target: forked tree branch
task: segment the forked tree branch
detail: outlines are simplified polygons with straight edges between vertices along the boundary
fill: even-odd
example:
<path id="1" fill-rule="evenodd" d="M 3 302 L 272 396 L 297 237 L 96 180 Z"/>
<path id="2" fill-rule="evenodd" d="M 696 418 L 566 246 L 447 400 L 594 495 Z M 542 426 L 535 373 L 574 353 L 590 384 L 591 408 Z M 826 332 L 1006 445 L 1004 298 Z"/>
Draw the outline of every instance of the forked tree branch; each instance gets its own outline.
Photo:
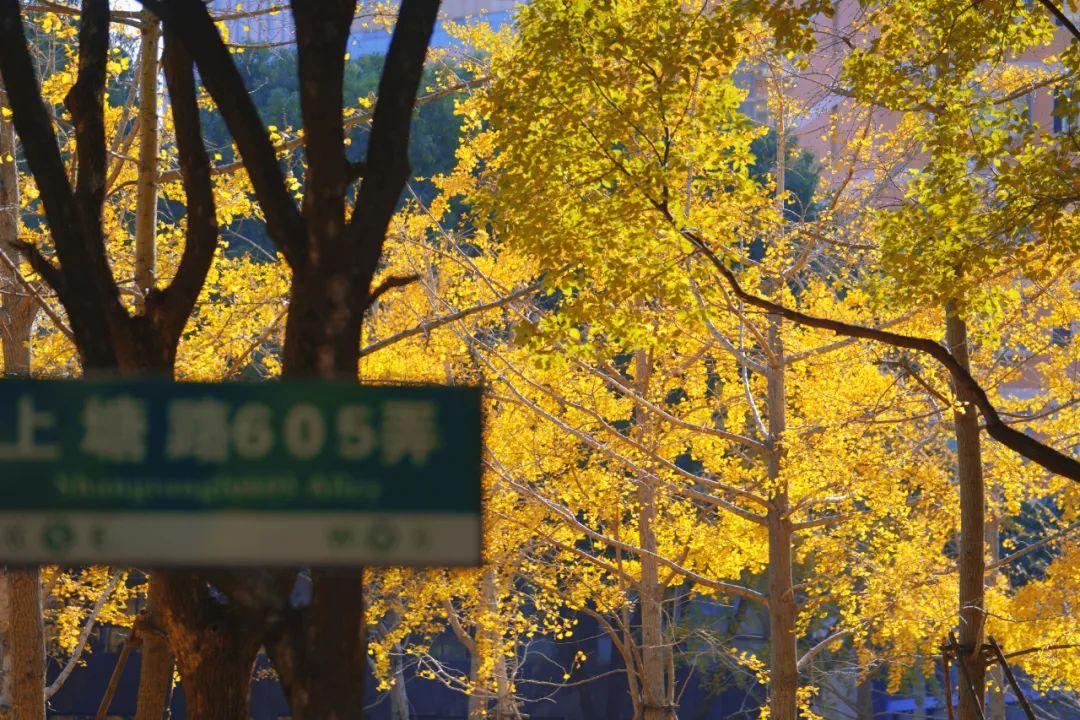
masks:
<path id="1" fill-rule="evenodd" d="M 79 352 L 85 368 L 115 368 L 117 359 L 111 331 L 117 319 L 126 318 L 104 251 L 100 214 L 105 179 L 105 148 L 103 110 L 105 67 L 107 57 L 109 12 L 107 0 L 86 0 L 79 35 L 78 77 L 68 99 L 76 129 L 78 160 L 78 190 L 72 189 L 52 125 L 52 117 L 43 99 L 23 25 L 19 0 L 0 0 L 0 69 L 23 152 L 38 187 L 60 266 L 45 262 L 39 253 L 27 252 L 36 269 L 54 289 L 67 310 Z"/>
<path id="2" fill-rule="evenodd" d="M 1075 481 L 1080 481 L 1080 462 L 1022 432 L 1011 427 L 1004 422 L 985 391 L 966 368 L 943 345 L 930 339 L 904 335 L 884 330 L 813 316 L 787 307 L 752 294 L 743 289 L 734 274 L 699 235 L 692 231 L 683 229 L 680 233 L 697 248 L 723 277 L 735 295 L 748 304 L 801 325 L 832 331 L 836 334 L 879 342 L 895 347 L 904 348 L 930 355 L 949 371 L 957 386 L 968 395 L 984 418 L 986 430 L 992 437 L 1014 451 L 1054 473 Z"/>
<path id="3" fill-rule="evenodd" d="M 185 194 L 186 220 L 185 245 L 177 271 L 170 285 L 162 291 L 151 294 L 147 307 L 160 313 L 160 319 L 169 334 L 179 337 L 196 303 L 212 263 L 219 236 L 215 201 L 211 177 L 211 163 L 203 142 L 192 57 L 172 31 L 166 31 L 163 55 L 163 67 L 171 102 L 182 182 Z"/>
<path id="4" fill-rule="evenodd" d="M 223 116 L 237 145 L 266 218 L 268 232 L 292 268 L 303 267 L 306 262 L 307 235 L 304 220 L 286 186 L 283 172 L 279 164 L 273 144 L 245 85 L 204 3 L 200 0 L 139 0 L 142 4 L 160 17 L 166 29 L 179 38 L 195 60 L 203 83 Z"/>

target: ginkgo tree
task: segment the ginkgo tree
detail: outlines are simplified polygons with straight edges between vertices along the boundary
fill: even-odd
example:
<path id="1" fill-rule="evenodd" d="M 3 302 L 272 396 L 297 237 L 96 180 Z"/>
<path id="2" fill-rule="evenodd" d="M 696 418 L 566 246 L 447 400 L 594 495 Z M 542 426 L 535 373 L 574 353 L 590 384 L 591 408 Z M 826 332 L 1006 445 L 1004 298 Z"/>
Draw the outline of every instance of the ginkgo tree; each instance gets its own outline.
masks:
<path id="1" fill-rule="evenodd" d="M 816 317 L 848 320 L 816 325 L 826 332 L 855 328 L 856 337 L 880 339 L 874 329 L 860 334 L 858 327 L 882 325 L 877 297 L 852 291 L 865 283 L 854 267 L 874 255 L 813 256 L 801 233 L 784 231 L 760 187 L 738 183 L 739 172 L 724 175 L 724 163 L 737 154 L 738 126 L 730 118 L 739 93 L 728 84 L 727 116 L 708 115 L 720 84 L 704 70 L 698 88 L 693 73 L 671 57 L 683 47 L 663 33 L 693 42 L 694 24 L 728 20 L 719 8 L 697 15 L 669 6 L 575 8 L 539 3 L 521 12 L 513 41 L 492 49 L 491 84 L 471 123 L 478 139 L 463 152 L 465 175 L 482 166 L 484 178 L 470 200 L 490 212 L 500 241 L 540 260 L 557 295 L 557 312 L 539 315 L 536 337 L 558 336 L 560 352 L 588 355 L 599 344 L 610 344 L 610 358 L 638 357 L 621 382 L 628 388 L 646 375 L 642 368 L 661 364 L 648 349 L 687 341 L 649 313 L 680 319 L 683 334 L 697 322 L 701 337 L 720 336 L 742 366 L 733 376 L 765 376 L 759 400 L 748 377 L 743 380 L 762 430 L 766 475 L 761 522 L 770 533 L 770 577 L 781 579 L 793 546 L 817 549 L 803 556 L 856 576 L 859 563 L 839 548 L 859 548 L 881 556 L 872 566 L 884 569 L 901 561 L 894 544 L 939 556 L 948 542 L 949 517 L 940 515 L 949 455 L 934 425 L 940 413 L 902 413 L 867 446 L 899 448 L 912 433 L 927 438 L 917 443 L 924 461 L 879 452 L 882 473 L 876 482 L 861 463 L 814 452 L 827 432 L 815 429 L 803 446 L 787 428 L 784 413 L 797 417 L 807 400 L 787 391 L 785 345 L 799 344 L 802 333 L 781 329 L 781 317 L 811 326 Z M 882 384 L 878 408 L 861 407 L 861 392 L 847 412 L 830 406 L 849 421 L 826 424 L 837 438 L 846 424 L 859 429 L 853 437 L 870 438 L 863 415 L 899 404 L 938 402 L 911 367 L 912 357 L 869 352 L 865 374 L 838 368 L 845 389 L 854 376 Z M 772 646 L 774 712 L 795 713 L 798 658 L 793 653 L 796 620 L 793 578 L 773 588 L 772 630 L 785 640 Z M 555 407 L 572 408 L 589 419 L 566 424 L 577 439 L 590 435 L 574 425 L 601 422 L 613 427 L 638 421 L 611 411 L 566 395 L 573 366 L 559 364 L 557 391 L 529 378 L 518 382 L 552 396 Z M 799 459 L 816 457 L 824 466 L 859 468 L 846 493 L 828 493 L 783 475 Z M 793 541 L 791 512 L 813 507 L 818 491 L 835 510 L 806 517 L 806 531 L 842 523 L 852 534 L 831 528 L 813 540 Z M 735 330 L 701 329 L 701 318 L 682 318 L 695 297 L 705 319 L 719 307 L 742 317 Z M 871 627 L 881 627 L 884 614 L 869 612 L 838 631 L 865 643 Z M 730 271 L 696 233 L 679 232 L 688 226 L 713 236 L 729 238 L 722 252 L 738 264 Z M 750 522 L 755 513 L 732 497 L 751 502 L 748 491 L 728 482 L 727 510 Z M 773 298 L 757 305 L 774 317 L 761 325 L 741 307 L 762 296 Z M 888 543 L 866 542 L 877 526 L 900 524 Z M 832 343 L 810 330 L 825 358 L 853 343 Z M 932 335 L 932 311 L 919 323 L 907 322 L 907 332 Z M 830 566 L 821 539 L 843 538 Z M 820 608 L 840 601 L 826 593 L 809 599 L 805 605 Z M 665 712 L 662 689 L 648 692 L 652 711 Z M 651 276 L 633 270 L 642 252 L 650 258 Z M 638 453 L 643 451 L 641 439 L 615 432 Z M 794 354 L 801 364 L 816 354 L 806 345 Z M 926 527 L 939 527 L 938 542 L 925 544 Z M 764 261 L 747 251 L 756 243 L 765 245 Z M 832 277 L 822 277 L 823 267 L 849 266 Z M 708 256 L 704 267 L 686 261 L 697 252 Z M 532 399 L 535 409 L 553 420 L 559 416 Z M 911 578 L 912 592 L 918 592 L 927 579 Z M 562 517 L 581 523 L 573 506 Z M 929 342 L 900 344 L 920 352 Z M 727 440 L 752 445 L 726 429 Z M 612 453 L 609 442 L 594 443 L 601 452 Z M 914 399 L 888 391 L 903 386 Z M 852 588 L 835 587 L 836 595 L 852 595 Z M 718 267 L 723 270 L 719 287 L 711 274 Z M 733 36 L 729 27 L 708 38 Z M 749 336 L 750 351 L 734 339 Z M 678 434 L 664 427 L 665 442 Z M 656 551 L 636 545 L 646 558 Z M 648 15 L 648 28 L 633 23 Z M 843 287 L 843 302 L 831 296 Z"/>
<path id="2" fill-rule="evenodd" d="M 795 537 L 810 532 L 819 544 L 841 536 L 828 526 L 847 521 L 865 530 L 894 512 L 901 523 L 909 514 L 908 495 L 924 484 L 942 483 L 942 477 L 882 452 L 899 441 L 900 429 L 862 424 L 864 394 L 875 388 L 887 408 L 904 396 L 890 390 L 895 380 L 856 344 L 834 348 L 818 334 L 789 330 L 740 310 L 669 222 L 666 212 L 686 213 L 694 223 L 729 237 L 753 286 L 769 287 L 781 278 L 780 297 L 851 316 L 869 312 L 868 301 L 854 293 L 841 303 L 831 296 L 832 284 L 802 271 L 769 192 L 748 173 L 750 141 L 759 133 L 737 112 L 744 96 L 734 83 L 734 71 L 742 56 L 716 39 L 763 37 L 763 29 L 719 9 L 698 15 L 673 2 L 581 8 L 536 2 L 520 13 L 514 38 L 491 49 L 490 83 L 467 108 L 475 134 L 459 153 L 463 169 L 446 186 L 462 188 L 484 168 L 466 194 L 473 207 L 489 213 L 472 244 L 483 247 L 485 233 L 503 252 L 534 258 L 554 298 L 517 332 L 520 346 L 540 359 L 532 369 L 519 349 L 471 340 L 477 355 L 514 399 L 563 432 L 584 453 L 574 468 L 530 478 L 503 470 L 503 479 L 579 534 L 578 556 L 602 569 L 622 599 L 616 607 L 612 632 L 624 651 L 636 713 L 645 718 L 669 717 L 675 711 L 671 638 L 665 640 L 661 608 L 667 588 L 692 583 L 700 593 L 740 594 L 769 608 L 772 650 L 768 665 L 774 717 L 794 717 L 800 702 L 798 640 L 825 599 L 796 593 L 795 550 L 814 546 Z M 787 366 L 830 351 L 848 353 L 831 359 L 841 371 L 809 374 L 820 386 L 784 388 Z M 851 391 L 851 407 L 818 405 L 841 418 L 799 417 L 816 392 L 835 396 L 837 382 Z M 766 592 L 732 581 L 764 570 L 768 576 Z M 845 437 L 874 437 L 863 460 Z M 786 430 L 788 413 L 806 425 L 805 440 Z M 831 549 L 842 558 L 861 545 L 846 538 Z M 638 603 L 640 621 L 630 621 L 624 611 Z M 642 254 L 650 258 L 648 272 L 634 271 Z M 754 260 L 751 247 L 767 247 L 764 260 Z M 846 386 L 851 377 L 865 378 L 868 387 Z M 793 346 L 795 360 L 787 361 L 783 346 Z M 857 454 L 837 463 L 840 451 Z M 836 640 L 856 631 L 844 627 Z"/>
<path id="3" fill-rule="evenodd" d="M 931 2 L 898 6 L 865 2 L 866 17 L 860 20 L 876 31 L 860 35 L 841 76 L 859 102 L 900 113 L 903 132 L 922 147 L 921 165 L 907 174 L 901 207 L 879 213 L 875 237 L 881 245 L 882 289 L 896 307 L 926 305 L 944 308 L 947 347 L 995 395 L 995 404 L 1017 420 L 1040 418 L 1044 436 L 1057 437 L 1056 428 L 1076 423 L 1075 411 L 1057 400 L 1076 393 L 1060 384 L 1070 351 L 1052 341 L 1075 302 L 1076 217 L 1065 189 L 1076 176 L 1075 144 L 1069 137 L 1032 124 L 1029 103 L 1035 92 L 1055 93 L 1075 80 L 1080 41 L 1057 41 L 1053 17 L 1042 7 L 992 3 L 973 13 L 959 3 Z M 982 702 L 986 665 L 982 647 L 988 636 L 1004 635 L 988 606 L 997 602 L 986 594 L 1007 589 L 998 577 L 999 533 L 1022 502 L 1059 496 L 1068 490 L 1044 479 L 993 448 L 981 446 L 975 396 L 952 377 L 958 403 L 954 415 L 960 514 L 959 543 L 959 644 L 975 691 L 959 693 L 960 718 L 975 718 Z M 1004 717 L 1003 676 L 997 668 L 991 716 Z M 1014 393 L 1009 386 L 1018 379 L 1037 392 Z M 1011 59 L 1026 54 L 1042 60 L 1020 67 Z M 1058 122 L 1075 114 L 1075 108 L 1058 107 Z M 1053 536 L 1062 526 L 1054 521 L 1044 532 Z"/>

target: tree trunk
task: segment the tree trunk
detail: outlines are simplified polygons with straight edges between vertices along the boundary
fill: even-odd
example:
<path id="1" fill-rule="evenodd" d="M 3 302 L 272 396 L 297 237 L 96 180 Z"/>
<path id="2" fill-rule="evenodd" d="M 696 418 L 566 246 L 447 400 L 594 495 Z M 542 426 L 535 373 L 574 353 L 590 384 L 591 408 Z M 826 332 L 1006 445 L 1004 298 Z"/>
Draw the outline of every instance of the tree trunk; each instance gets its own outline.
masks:
<path id="1" fill-rule="evenodd" d="M 140 48 L 138 125 L 140 142 L 135 219 L 135 250 L 134 277 L 140 309 L 145 307 L 145 297 L 155 284 L 156 237 L 159 134 L 158 127 L 158 59 L 161 34 L 160 24 L 154 13 L 144 10 L 140 15 L 142 24 Z"/>
<path id="2" fill-rule="evenodd" d="M 782 517 L 783 511 L 770 509 L 768 516 L 769 560 L 769 604 L 771 657 L 770 662 L 770 720 L 795 720 L 797 713 L 797 695 L 799 676 L 797 667 L 796 606 L 793 596 L 793 574 L 791 552 L 792 531 L 790 521 Z"/>
<path id="3" fill-rule="evenodd" d="M 954 416 L 961 523 L 958 555 L 959 577 L 959 641 L 974 693 L 974 698 L 961 675 L 958 706 L 960 720 L 977 720 L 984 701 L 985 687 L 985 666 L 981 651 L 984 633 L 985 531 L 985 496 L 981 457 L 979 418 L 970 394 L 958 389 L 957 395 L 963 406 L 954 412 Z M 959 363 L 966 369 L 970 368 L 966 324 L 959 315 L 955 303 L 949 303 L 946 312 L 947 345 Z"/>
<path id="4" fill-rule="evenodd" d="M 147 292 L 153 288 L 155 275 L 158 159 L 159 140 L 158 131 L 158 61 L 161 33 L 159 21 L 150 11 L 141 12 L 142 23 L 138 72 L 139 87 L 138 108 L 139 153 L 135 219 L 135 244 L 134 277 L 137 293 L 136 297 L 139 310 L 145 313 Z M 156 614 L 154 601 L 149 599 L 145 616 L 141 620 L 141 659 L 136 720 L 160 720 L 163 716 L 172 682 L 174 658 Z"/>
<path id="5" fill-rule="evenodd" d="M 8 568 L 0 570 L 0 719 L 31 720 L 44 717 L 45 660 L 40 571 L 33 568 Z M 37 307 L 20 287 L 13 270 L 0 259 L 0 345 L 3 351 L 4 375 L 29 376 L 31 367 L 31 338 Z M 18 239 L 20 203 L 17 164 L 13 161 L 4 162 L 3 158 L 16 156 L 14 125 L 0 116 L 0 248 L 11 262 L 17 263 L 19 255 L 14 246 Z M 0 107 L 8 108 L 2 84 L 0 84 Z"/>
<path id="6" fill-rule="evenodd" d="M 390 690 L 391 710 L 391 720 L 411 720 L 411 713 L 406 685 L 406 680 L 401 655 L 402 650 L 400 645 L 395 645 L 392 661 L 394 683 Z"/>
<path id="7" fill-rule="evenodd" d="M 166 634 L 154 606 L 161 600 L 155 597 L 153 579 L 151 578 L 150 593 L 145 614 L 137 620 L 141 651 L 140 671 L 135 720 L 161 720 L 169 700 L 173 677 L 174 657 Z"/>
<path id="8" fill-rule="evenodd" d="M 872 676 L 869 674 L 858 683 L 856 691 L 856 720 L 874 720 L 873 693 Z"/>
<path id="9" fill-rule="evenodd" d="M 194 574 L 181 572 L 158 572 L 152 584 L 150 601 L 162 626 L 166 631 L 180 671 L 188 717 L 203 720 L 249 720 L 250 675 L 261 641 L 261 628 L 258 618 L 246 618 L 247 624 L 239 623 L 232 607 L 213 598 L 207 593 L 204 581 Z M 163 685 L 165 699 L 159 707 L 167 702 L 168 684 Z"/>
<path id="10" fill-rule="evenodd" d="M 987 669 L 988 692 L 987 704 L 985 716 L 987 720 L 1005 720 L 1006 716 L 1004 674 L 1002 666 L 995 664 Z M 988 550 L 987 559 L 992 564 L 997 562 L 1000 558 L 999 521 L 995 512 L 989 514 L 985 526 L 985 543 Z M 997 584 L 998 568 L 987 570 L 985 588 L 992 588 Z"/>
<path id="11" fill-rule="evenodd" d="M 362 716 L 364 683 L 366 672 L 366 644 L 363 599 L 363 570 L 357 569 L 335 571 L 312 571 L 312 601 L 282 636 L 268 646 L 271 658 L 283 681 L 295 720 L 351 720 Z M 347 282 L 342 273 L 321 275 L 294 271 L 284 347 L 283 376 L 290 379 L 318 379 L 357 381 L 358 372 L 361 313 L 357 311 L 348 292 L 340 292 Z"/>
<path id="12" fill-rule="evenodd" d="M 645 551 L 640 558 L 640 577 L 638 585 L 641 637 L 640 641 L 641 655 L 640 682 L 644 720 L 666 720 L 673 717 L 673 709 L 668 707 L 666 685 L 666 656 L 663 632 L 663 606 L 664 586 L 660 579 L 659 565 L 656 557 L 659 551 L 655 530 L 656 516 L 656 487 L 649 477 L 638 478 L 638 544 Z M 640 350 L 634 353 L 636 391 L 642 397 L 647 397 L 650 377 L 650 363 L 647 353 Z M 648 419 L 639 406 L 635 411 L 635 424 L 639 442 L 645 441 L 645 427 Z"/>
<path id="13" fill-rule="evenodd" d="M 470 672 L 469 677 L 472 690 L 468 697 L 467 714 L 468 720 L 479 720 L 486 717 L 487 698 L 485 693 L 480 689 L 482 684 L 480 674 L 482 663 L 482 658 L 475 648 L 470 654 Z"/>
<path id="14" fill-rule="evenodd" d="M 10 706 L 6 708 L 0 707 L 0 718 L 15 720 L 43 720 L 45 716 L 45 657 L 42 615 L 40 571 L 38 567 L 28 568 L 8 568 L 4 573 L 4 581 L 8 598 L 7 608 L 6 647 L 5 661 L 6 669 L 7 691 L 10 698 Z"/>
<path id="15" fill-rule="evenodd" d="M 781 317 L 769 315 L 768 341 L 775 360 L 770 362 L 766 372 L 769 441 L 767 473 L 771 486 L 775 488 L 767 515 L 767 524 L 769 549 L 768 588 L 771 658 L 770 720 L 795 720 L 798 706 L 797 695 L 799 680 L 796 631 L 797 609 L 794 593 L 792 550 L 793 530 L 789 517 L 790 503 L 786 483 L 781 481 L 781 463 L 783 456 L 783 435 L 786 429 L 786 393 Z"/>
<path id="16" fill-rule="evenodd" d="M 509 720 L 518 716 L 517 706 L 510 682 L 509 673 L 503 646 L 503 634 L 497 627 L 485 627 L 483 632 L 488 635 L 487 641 L 481 645 L 492 658 L 492 677 L 491 682 L 495 697 L 494 720 Z M 498 590 L 494 568 L 489 566 L 483 573 L 483 592 L 484 604 L 489 617 L 499 617 Z"/>
<path id="17" fill-rule="evenodd" d="M 12 663 L 9 648 L 11 613 L 11 595 L 7 567 L 0 567 L 0 720 L 7 720 L 11 717 L 12 699 L 11 677 Z"/>
<path id="18" fill-rule="evenodd" d="M 921 659 L 916 662 L 914 669 L 912 694 L 914 701 L 914 711 L 913 720 L 926 720 L 927 716 L 926 710 L 927 688 L 926 678 L 923 669 L 923 663 Z"/>

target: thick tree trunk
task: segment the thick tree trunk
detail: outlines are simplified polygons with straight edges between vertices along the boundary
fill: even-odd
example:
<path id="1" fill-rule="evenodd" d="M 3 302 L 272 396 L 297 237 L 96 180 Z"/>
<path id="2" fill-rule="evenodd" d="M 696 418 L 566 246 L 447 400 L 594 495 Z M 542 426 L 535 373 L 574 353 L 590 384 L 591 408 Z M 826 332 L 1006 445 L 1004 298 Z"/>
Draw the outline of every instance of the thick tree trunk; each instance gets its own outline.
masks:
<path id="1" fill-rule="evenodd" d="M 4 573 L 4 581 L 7 586 L 8 606 L 5 665 L 9 666 L 6 677 L 11 706 L 0 709 L 0 718 L 9 718 L 13 720 L 43 720 L 45 716 L 45 659 L 41 596 L 40 571 L 38 567 L 28 568 L 8 568 Z"/>
<path id="2" fill-rule="evenodd" d="M 293 625 L 269 651 L 286 687 L 293 715 L 298 720 L 353 720 L 362 714 L 366 659 L 362 569 L 313 572 L 311 603 Z M 317 378 L 355 381 L 357 377 L 361 316 L 349 292 L 342 291 L 343 275 L 318 277 L 294 272 L 286 331 L 283 373 L 287 378 Z"/>
<path id="3" fill-rule="evenodd" d="M 18 720 L 44 718 L 45 663 L 40 570 L 35 568 L 0 568 L 0 718 Z M 0 260 L 0 345 L 3 351 L 4 375 L 29 376 L 31 367 L 31 339 L 37 308 L 33 300 L 22 290 L 12 269 Z M 20 204 L 17 167 L 14 161 L 4 162 L 3 158 L 16 156 L 14 125 L 0 117 L 0 248 L 11 262 L 17 263 L 19 255 L 14 245 L 18 239 Z M 0 84 L 0 107 L 8 108 L 2 84 Z"/>
<path id="4" fill-rule="evenodd" d="M 786 485 L 781 479 L 781 464 L 783 456 L 783 435 L 786 429 L 786 391 L 781 319 L 771 314 L 769 321 L 768 341 L 774 358 L 766 370 L 769 442 L 767 473 L 771 486 L 775 488 L 767 515 L 767 523 L 769 550 L 768 587 L 771 656 L 770 663 L 770 720 L 795 720 L 797 715 L 797 695 L 799 680 L 796 630 L 797 608 L 794 592 L 792 551 L 793 531 L 789 516 L 790 502 Z"/>
<path id="5" fill-rule="evenodd" d="M 138 75 L 139 86 L 138 107 L 139 153 L 135 221 L 135 253 L 134 278 L 137 291 L 137 305 L 145 313 L 147 292 L 154 287 L 156 244 L 158 153 L 159 146 L 158 123 L 158 59 L 161 35 L 160 23 L 152 13 L 144 10 L 141 14 L 142 23 Z M 147 606 L 146 614 L 142 619 L 140 676 L 136 720 L 160 720 L 169 697 L 174 664 L 174 657 L 155 611 L 155 602 L 151 599 Z"/>
<path id="6" fill-rule="evenodd" d="M 161 600 L 155 596 L 152 578 L 146 614 L 137 621 L 139 633 L 141 652 L 140 673 L 137 700 L 137 710 L 135 720 L 161 720 L 168 702 L 172 685 L 174 665 L 174 657 L 166 634 L 155 610 L 155 604 Z"/>
<path id="7" fill-rule="evenodd" d="M 157 572 L 151 587 L 151 602 L 156 610 L 158 620 L 167 633 L 180 671 L 188 717 L 204 720 L 249 720 L 250 673 L 261 642 L 261 629 L 257 618 L 250 618 L 250 624 L 239 624 L 234 609 L 208 595 L 204 581 L 194 574 L 178 572 Z"/>
<path id="8" fill-rule="evenodd" d="M 795 720 L 797 713 L 797 696 L 799 677 L 797 666 L 796 605 L 793 596 L 793 575 L 791 549 L 792 535 L 790 521 L 782 517 L 784 511 L 770 510 L 768 520 L 769 554 L 769 604 L 771 657 L 770 662 L 770 720 Z"/>
<path id="9" fill-rule="evenodd" d="M 984 634 L 985 612 L 984 608 L 985 558 L 985 493 L 981 457 L 979 418 L 971 397 L 959 388 L 956 393 L 963 406 L 954 412 L 957 466 L 961 523 L 958 554 L 959 576 L 959 640 L 974 693 L 974 698 L 961 676 L 959 695 L 959 720 L 977 720 L 984 702 L 985 684 L 985 666 L 981 651 Z M 946 332 L 949 349 L 965 369 L 970 368 L 966 324 L 959 314 L 954 303 L 950 303 L 946 312 Z"/>

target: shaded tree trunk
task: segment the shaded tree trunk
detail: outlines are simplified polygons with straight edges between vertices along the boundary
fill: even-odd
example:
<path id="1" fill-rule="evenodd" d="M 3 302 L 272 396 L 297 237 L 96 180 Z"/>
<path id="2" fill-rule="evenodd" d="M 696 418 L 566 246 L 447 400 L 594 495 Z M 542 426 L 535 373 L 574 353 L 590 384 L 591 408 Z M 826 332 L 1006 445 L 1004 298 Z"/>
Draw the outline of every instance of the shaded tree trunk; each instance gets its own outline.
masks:
<path id="1" fill-rule="evenodd" d="M 306 164 L 303 206 L 298 208 L 286 184 L 267 130 L 202 0 L 142 1 L 161 15 L 167 33 L 176 33 L 198 65 L 201 77 L 233 136 L 267 221 L 268 231 L 293 273 L 282 372 L 286 378 L 317 378 L 356 381 L 361 322 L 373 299 L 390 286 L 372 288 L 390 221 L 410 172 L 407 152 L 412 115 L 425 57 L 439 7 L 439 0 L 403 0 L 384 65 L 364 163 L 349 163 L 344 142 L 343 101 L 344 58 L 357 0 L 293 0 L 291 6 L 297 41 L 297 62 Z M 294 719 L 340 720 L 362 717 L 363 684 L 366 667 L 361 570 L 312 573 L 312 602 L 304 609 L 288 605 L 288 573 L 263 586 L 238 588 L 273 618 L 265 633 L 265 644 L 289 698 Z M 349 169 L 358 164 L 364 168 L 354 207 L 349 214 L 345 194 L 356 177 Z"/>
<path id="2" fill-rule="evenodd" d="M 168 572 L 157 574 L 151 586 L 151 603 L 157 608 L 156 613 L 166 630 L 181 671 L 183 692 L 188 716 L 202 720 L 248 720 L 251 671 L 261 643 L 261 629 L 258 617 L 238 619 L 233 608 L 207 594 L 205 580 L 191 573 Z M 164 685 L 164 694 L 167 702 L 168 685 Z"/>
<path id="3" fill-rule="evenodd" d="M 40 89 L 22 21 L 20 4 L 13 0 L 0 0 L 0 71 L 8 89 L 15 123 L 28 164 L 37 181 L 59 265 L 32 246 L 22 246 L 35 270 L 54 288 L 65 308 L 84 370 L 88 373 L 103 371 L 124 375 L 153 374 L 171 376 L 180 335 L 194 307 L 213 259 L 218 233 L 209 159 L 202 140 L 192 61 L 175 40 L 166 38 L 165 67 L 172 105 L 181 176 L 186 198 L 186 242 L 177 270 L 165 289 L 152 288 L 149 278 L 138 314 L 130 314 L 121 300 L 120 289 L 110 267 L 102 223 L 108 161 L 104 125 L 104 95 L 109 48 L 110 7 L 107 0 L 84 0 L 80 13 L 77 80 L 64 100 L 73 120 L 77 165 L 75 184 L 71 184 Z M 188 683 L 188 706 L 194 718 L 247 718 L 248 676 L 258 645 L 255 632 L 228 634 L 228 617 L 237 608 L 213 603 L 204 583 L 188 582 L 180 575 L 171 596 L 166 587 L 157 598 L 179 599 L 177 606 L 192 614 L 181 618 L 178 612 L 165 613 L 167 602 L 156 602 L 166 628 L 185 631 L 169 637 L 183 650 L 181 670 Z M 153 224 L 152 204 L 144 194 L 143 228 Z M 160 697 L 159 668 L 147 673 L 147 682 L 155 682 L 154 698 Z M 156 50 L 147 50 L 147 73 L 156 57 Z M 153 716 L 154 710 L 144 703 L 143 714 Z M 143 94 L 144 106 L 152 93 L 148 88 Z M 143 258 L 148 250 L 144 234 Z"/>
<path id="4" fill-rule="evenodd" d="M 36 567 L 26 568 L 8 568 L 2 573 L 7 595 L 6 649 L 8 653 L 5 657 L 7 688 L 10 699 L 10 707 L 0 709 L 0 717 L 16 720 L 43 720 L 45 716 L 45 655 L 41 596 L 40 569 Z"/>
<path id="5" fill-rule="evenodd" d="M 857 684 L 856 695 L 856 720 L 874 720 L 873 693 L 872 675 L 868 674 Z"/>
<path id="6" fill-rule="evenodd" d="M 145 614 L 137 619 L 141 652 L 140 672 L 135 720 L 160 720 L 169 701 L 174 669 L 174 657 L 162 622 L 155 608 L 160 600 L 155 598 L 155 588 L 152 579 Z"/>
<path id="7" fill-rule="evenodd" d="M 44 718 L 45 657 L 40 572 L 36 567 L 0 568 L 0 718 L 27 719 Z M 29 376 L 31 368 L 31 338 L 37 311 L 35 302 L 20 285 L 13 269 L 0 259 L 0 344 L 3 352 L 4 374 L 10 376 Z M 11 262 L 16 263 L 21 255 L 17 249 L 20 205 L 17 164 L 13 161 L 4 161 L 4 157 L 16 157 L 15 130 L 10 122 L 0 116 L 0 249 Z M 7 108 L 7 97 L 0 83 L 0 107 Z"/>
<path id="8" fill-rule="evenodd" d="M 411 711 L 409 702 L 403 663 L 400 656 L 402 649 L 399 645 L 394 645 L 395 654 L 392 660 L 393 666 L 394 683 L 390 690 L 391 710 L 391 720 L 411 720 Z"/>
<path id="9" fill-rule="evenodd" d="M 975 696 L 961 683 L 959 694 L 959 720 L 977 720 L 984 702 L 985 688 L 985 665 L 981 651 L 984 634 L 985 612 L 985 526 L 985 494 L 981 456 L 979 418 L 970 393 L 956 382 L 955 391 L 963 406 L 954 411 L 954 416 L 961 525 L 958 547 L 959 583 L 959 640 Z M 949 350 L 966 370 L 970 369 L 967 334 L 967 327 L 953 302 L 946 308 L 946 333 Z"/>

